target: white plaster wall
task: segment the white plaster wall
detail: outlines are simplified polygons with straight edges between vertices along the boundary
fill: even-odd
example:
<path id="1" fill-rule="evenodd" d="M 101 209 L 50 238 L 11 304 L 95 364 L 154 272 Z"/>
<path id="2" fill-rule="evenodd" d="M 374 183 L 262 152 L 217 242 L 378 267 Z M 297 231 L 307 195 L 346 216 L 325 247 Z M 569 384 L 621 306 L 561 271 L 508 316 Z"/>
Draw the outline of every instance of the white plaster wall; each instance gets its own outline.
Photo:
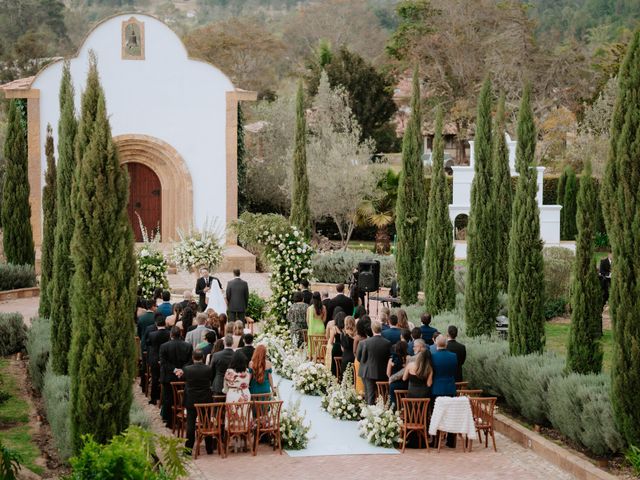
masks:
<path id="1" fill-rule="evenodd" d="M 75 59 L 71 59 L 71 72 L 75 87 L 77 112 L 79 113 L 81 93 L 86 83 L 89 50 L 96 52 L 101 82 L 104 90 L 113 135 L 142 134 L 156 137 L 171 145 L 183 158 L 191 174 L 193 185 L 194 223 L 201 228 L 206 221 L 216 221 L 221 226 L 226 225 L 226 92 L 235 90 L 233 84 L 221 71 L 208 64 L 188 59 L 186 50 L 178 36 L 163 23 L 149 16 L 137 14 L 125 14 L 107 20 L 90 33 Z M 44 146 L 47 122 L 51 124 L 56 138 L 59 115 L 58 94 L 62 71 L 62 62 L 58 62 L 42 70 L 31 87 L 40 90 L 41 140 Z M 121 55 L 121 23 L 133 16 L 144 23 L 145 39 L 145 60 L 122 60 Z M 42 161 L 43 177 L 46 164 L 43 147 Z"/>

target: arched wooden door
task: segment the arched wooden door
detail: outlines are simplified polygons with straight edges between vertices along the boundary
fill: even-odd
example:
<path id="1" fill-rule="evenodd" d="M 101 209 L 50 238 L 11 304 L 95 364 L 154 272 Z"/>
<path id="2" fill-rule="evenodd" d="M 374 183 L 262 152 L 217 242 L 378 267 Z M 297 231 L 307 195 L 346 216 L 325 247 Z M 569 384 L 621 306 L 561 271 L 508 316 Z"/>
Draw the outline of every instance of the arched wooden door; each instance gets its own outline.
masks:
<path id="1" fill-rule="evenodd" d="M 130 162 L 126 164 L 130 179 L 130 186 L 128 212 L 130 221 L 133 229 L 136 243 L 143 241 L 138 214 L 147 232 L 161 231 L 161 186 L 159 178 L 152 169 L 141 163 Z"/>

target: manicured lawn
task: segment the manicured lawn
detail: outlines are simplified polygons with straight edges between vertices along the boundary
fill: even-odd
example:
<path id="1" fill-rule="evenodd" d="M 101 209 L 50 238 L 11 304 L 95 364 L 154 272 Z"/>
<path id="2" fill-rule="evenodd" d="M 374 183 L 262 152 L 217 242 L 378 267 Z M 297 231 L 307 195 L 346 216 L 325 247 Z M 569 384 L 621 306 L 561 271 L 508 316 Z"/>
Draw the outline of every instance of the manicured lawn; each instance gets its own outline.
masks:
<path id="1" fill-rule="evenodd" d="M 565 324 L 553 323 L 547 322 L 545 326 L 546 340 L 546 348 L 550 351 L 556 352 L 561 355 L 565 356 L 566 354 L 568 338 L 570 330 L 570 324 Z M 609 372 L 611 368 L 613 343 L 612 334 L 611 330 L 605 330 L 603 333 L 603 348 L 604 352 L 603 367 L 604 371 Z"/>

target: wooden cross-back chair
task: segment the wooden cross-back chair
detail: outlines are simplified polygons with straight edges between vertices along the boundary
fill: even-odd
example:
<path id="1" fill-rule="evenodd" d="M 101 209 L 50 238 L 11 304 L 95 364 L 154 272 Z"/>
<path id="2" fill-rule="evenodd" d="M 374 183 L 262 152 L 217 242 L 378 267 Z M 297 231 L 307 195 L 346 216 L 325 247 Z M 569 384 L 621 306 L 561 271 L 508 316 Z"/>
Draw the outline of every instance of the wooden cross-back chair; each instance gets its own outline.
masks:
<path id="1" fill-rule="evenodd" d="M 455 382 L 456 390 L 464 389 L 468 389 L 469 382 L 468 381 L 464 381 L 462 382 Z"/>
<path id="2" fill-rule="evenodd" d="M 461 397 L 459 396 L 476 397 L 481 397 L 483 392 L 481 389 L 461 389 L 456 391 L 456 396 Z"/>
<path id="3" fill-rule="evenodd" d="M 203 439 L 207 437 L 211 437 L 216 439 L 218 454 L 224 458 L 223 443 L 223 420 L 225 409 L 225 403 L 207 403 L 194 405 L 197 415 L 195 446 L 193 452 L 194 459 L 198 458 L 200 447 Z"/>
<path id="4" fill-rule="evenodd" d="M 409 391 L 405 389 L 399 389 L 394 392 L 395 393 L 396 407 L 399 411 L 402 411 L 402 399 L 407 397 Z"/>
<path id="5" fill-rule="evenodd" d="M 408 436 L 413 432 L 417 435 L 420 449 L 422 446 L 422 439 L 424 438 L 427 450 L 429 449 L 427 431 L 427 415 L 430 399 L 426 398 L 402 398 L 402 406 L 401 413 L 403 422 L 401 427 L 402 443 L 402 452 L 404 453 Z"/>
<path id="6" fill-rule="evenodd" d="M 175 434 L 177 430 L 177 437 L 182 437 L 182 432 L 183 432 L 186 419 L 184 412 L 183 399 L 185 386 L 185 382 L 172 382 L 170 383 L 172 390 L 173 403 L 172 410 L 172 433 Z"/>
<path id="7" fill-rule="evenodd" d="M 478 434 L 478 438 L 481 444 L 482 442 L 481 433 L 484 432 L 485 436 L 485 448 L 488 448 L 488 437 L 491 436 L 494 451 L 497 452 L 494 428 L 494 418 L 495 406 L 497 399 L 496 397 L 470 397 L 470 402 L 476 430 Z M 471 444 L 468 448 L 471 449 Z"/>
<path id="8" fill-rule="evenodd" d="M 385 404 L 389 403 L 389 382 L 387 381 L 378 381 L 376 382 L 377 392 L 377 397 L 382 397 Z"/>
<path id="9" fill-rule="evenodd" d="M 263 436 L 268 435 L 273 439 L 273 449 L 278 448 L 281 456 L 282 450 L 280 427 L 280 414 L 283 401 L 277 400 L 275 401 L 255 401 L 254 404 L 256 429 L 253 448 L 253 456 L 257 454 L 258 443 Z"/>
<path id="10" fill-rule="evenodd" d="M 324 356 L 322 352 L 322 346 L 326 344 L 326 339 L 324 335 L 308 335 L 307 354 L 309 360 L 320 363 L 324 363 Z"/>
<path id="11" fill-rule="evenodd" d="M 233 438 L 245 439 L 247 447 L 251 444 L 251 440 L 252 430 L 251 426 L 252 402 L 234 402 L 225 404 L 226 410 L 225 424 L 226 434 L 226 442 L 225 454 L 228 454 L 230 443 Z"/>

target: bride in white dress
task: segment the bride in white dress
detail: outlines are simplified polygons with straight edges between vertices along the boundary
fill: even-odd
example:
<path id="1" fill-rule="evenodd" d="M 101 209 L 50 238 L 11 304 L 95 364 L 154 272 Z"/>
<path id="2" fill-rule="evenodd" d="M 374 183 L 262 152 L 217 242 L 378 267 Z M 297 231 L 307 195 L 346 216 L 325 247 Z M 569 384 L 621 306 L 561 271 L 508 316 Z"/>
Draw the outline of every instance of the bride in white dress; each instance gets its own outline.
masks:
<path id="1" fill-rule="evenodd" d="M 217 314 L 226 313 L 227 309 L 227 304 L 220 287 L 218 283 L 215 281 L 210 283 L 210 289 L 207 293 L 208 301 L 205 312 L 212 308 Z"/>

